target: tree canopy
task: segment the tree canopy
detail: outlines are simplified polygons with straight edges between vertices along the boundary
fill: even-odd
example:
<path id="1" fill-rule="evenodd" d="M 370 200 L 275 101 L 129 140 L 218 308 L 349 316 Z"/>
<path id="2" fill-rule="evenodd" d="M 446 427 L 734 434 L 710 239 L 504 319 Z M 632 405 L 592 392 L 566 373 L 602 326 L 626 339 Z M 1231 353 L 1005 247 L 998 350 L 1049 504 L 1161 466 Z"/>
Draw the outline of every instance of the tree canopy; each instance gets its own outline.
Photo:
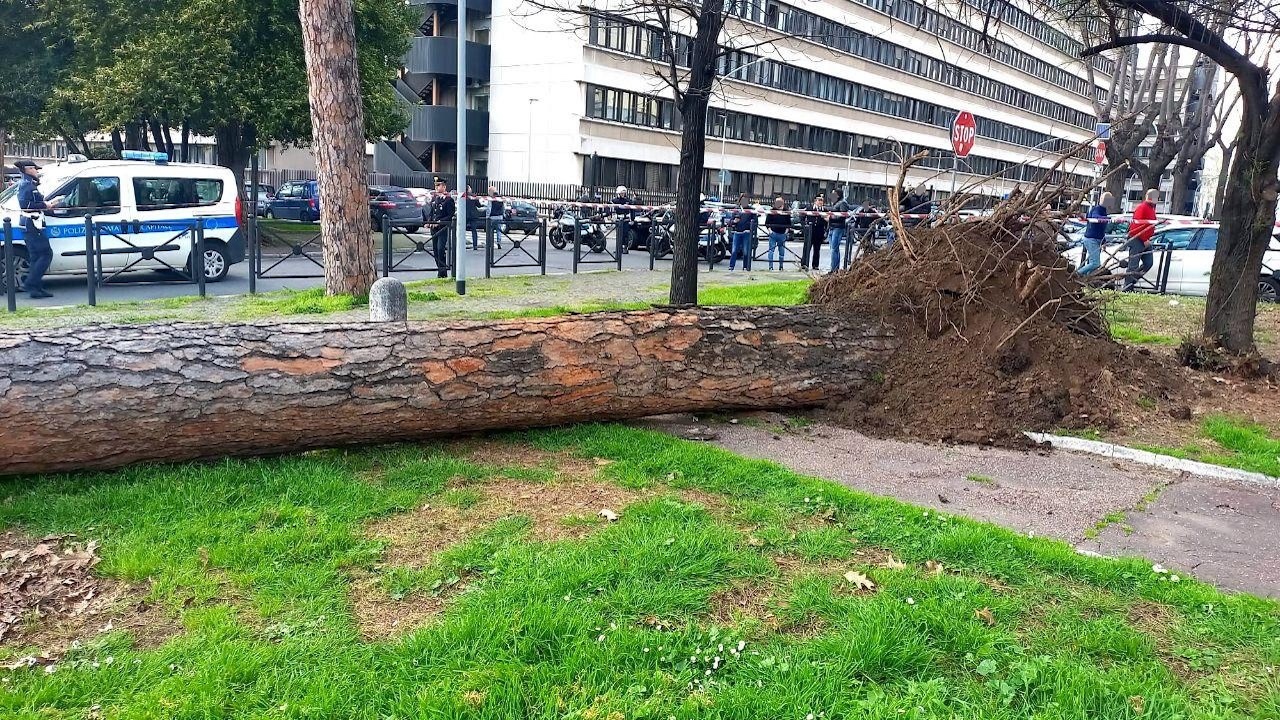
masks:
<path id="1" fill-rule="evenodd" d="M 167 129 L 181 129 L 218 138 L 220 162 L 239 172 L 251 149 L 273 141 L 297 145 L 310 141 L 311 128 L 298 2 L 294 0 L 159 0 L 142 4 L 131 0 L 26 0 L 8 4 L 0 17 L 7 37 L 21 37 L 25 49 L 8 55 L 16 63 L 0 68 L 0 122 L 30 135 L 63 136 L 74 146 L 88 131 L 125 130 L 121 143 L 130 146 L 150 134 L 168 136 Z M 401 0 L 355 0 L 360 76 L 368 136 L 377 137 L 398 132 L 406 123 L 391 86 L 412 33 L 414 14 Z"/>

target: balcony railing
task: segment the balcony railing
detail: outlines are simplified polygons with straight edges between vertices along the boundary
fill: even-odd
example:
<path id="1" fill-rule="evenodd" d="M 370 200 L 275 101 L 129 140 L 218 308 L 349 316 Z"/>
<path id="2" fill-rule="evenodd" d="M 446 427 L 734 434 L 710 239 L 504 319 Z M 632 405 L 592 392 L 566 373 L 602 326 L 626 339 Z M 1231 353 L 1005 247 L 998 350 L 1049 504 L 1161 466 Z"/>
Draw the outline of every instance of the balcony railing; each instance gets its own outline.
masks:
<path id="1" fill-rule="evenodd" d="M 423 73 L 445 75 L 457 75 L 457 39 L 453 37 L 414 37 L 410 50 L 404 59 L 405 69 L 412 73 Z M 469 81 L 487 82 L 490 77 L 490 46 L 468 41 L 466 45 L 466 76 Z"/>

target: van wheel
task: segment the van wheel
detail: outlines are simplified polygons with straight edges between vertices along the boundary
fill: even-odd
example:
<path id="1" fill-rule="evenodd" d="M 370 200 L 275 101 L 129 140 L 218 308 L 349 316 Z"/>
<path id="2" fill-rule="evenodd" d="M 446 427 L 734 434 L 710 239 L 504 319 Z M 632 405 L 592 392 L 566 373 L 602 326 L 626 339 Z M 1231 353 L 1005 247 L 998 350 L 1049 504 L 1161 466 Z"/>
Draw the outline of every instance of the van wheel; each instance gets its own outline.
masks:
<path id="1" fill-rule="evenodd" d="M 229 264 L 226 254 L 226 247 L 221 241 L 206 241 L 204 245 L 204 259 L 203 268 L 206 283 L 215 283 L 224 280 L 229 272 Z M 189 261 L 189 270 L 193 269 Z"/>
<path id="2" fill-rule="evenodd" d="M 1274 277 L 1261 277 L 1258 282 L 1258 301 L 1272 303 L 1280 302 L 1280 280 Z"/>
<path id="3" fill-rule="evenodd" d="M 29 261 L 26 246 L 15 245 L 13 249 L 14 257 L 14 275 L 16 282 L 16 289 L 20 291 L 24 287 L 26 278 L 29 271 Z M 5 266 L 4 257 L 0 248 L 0 292 L 8 292 L 7 279 L 8 275 Z"/>

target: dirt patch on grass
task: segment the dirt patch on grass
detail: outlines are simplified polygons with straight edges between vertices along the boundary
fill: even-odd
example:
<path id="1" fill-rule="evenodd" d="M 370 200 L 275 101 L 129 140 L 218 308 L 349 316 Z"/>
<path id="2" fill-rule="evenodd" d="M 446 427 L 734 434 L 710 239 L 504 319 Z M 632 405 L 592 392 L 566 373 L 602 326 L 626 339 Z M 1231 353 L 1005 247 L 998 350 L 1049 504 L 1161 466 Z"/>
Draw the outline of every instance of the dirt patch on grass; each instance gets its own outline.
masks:
<path id="1" fill-rule="evenodd" d="M 158 646 L 181 630 L 176 620 L 163 610 L 145 601 L 143 591 L 118 581 L 98 576 L 92 570 L 99 561 L 96 542 L 79 540 L 73 535 L 51 535 L 39 539 L 9 530 L 0 536 L 0 647 L 26 653 L 16 664 L 32 665 L 53 663 L 76 642 L 85 643 L 100 635 L 115 631 L 127 631 L 132 635 L 135 647 L 146 648 Z"/>
<path id="2" fill-rule="evenodd" d="M 1173 630 L 1178 619 L 1175 611 L 1166 605 L 1144 600 L 1131 605 L 1126 614 L 1126 621 L 1134 629 L 1151 638 L 1155 645 L 1157 656 L 1182 681 L 1191 683 L 1206 675 L 1206 673 L 1193 669 L 1187 661 L 1174 651 Z"/>
<path id="3" fill-rule="evenodd" d="M 427 567 L 440 552 L 473 536 L 479 531 L 504 517 L 521 516 L 531 519 L 530 539 L 541 541 L 580 539 L 609 522 L 598 514 L 605 510 L 620 513 L 624 507 L 653 492 L 641 492 L 594 480 L 572 480 L 565 482 L 537 482 L 501 479 L 478 484 L 454 485 L 475 490 L 479 497 L 464 507 L 442 503 L 437 499 L 412 511 L 382 518 L 368 526 L 366 535 L 387 543 L 382 564 L 416 568 Z"/>
<path id="4" fill-rule="evenodd" d="M 611 522 L 608 515 L 624 516 L 627 507 L 638 501 L 672 492 L 663 485 L 638 491 L 595 479 L 608 460 L 577 458 L 564 453 L 548 453 L 521 445 L 468 439 L 451 448 L 474 462 L 507 470 L 518 469 L 538 471 L 539 479 L 523 479 L 518 472 L 506 472 L 506 476 L 479 482 L 452 481 L 445 492 L 411 511 L 381 518 L 366 526 L 365 535 L 386 545 L 379 567 L 396 567 L 417 570 L 429 568 L 442 552 L 474 537 L 502 518 L 523 517 L 530 521 L 527 540 L 541 542 L 582 539 Z M 363 636 L 370 639 L 387 639 L 421 626 L 444 610 L 450 598 L 466 589 L 470 578 L 463 576 L 456 582 L 429 592 L 414 592 L 402 599 L 391 598 L 375 573 L 355 572 L 351 592 L 353 610 Z M 684 501 L 704 506 L 714 515 L 729 513 L 728 501 L 721 496 L 696 490 L 680 490 L 677 494 Z"/>

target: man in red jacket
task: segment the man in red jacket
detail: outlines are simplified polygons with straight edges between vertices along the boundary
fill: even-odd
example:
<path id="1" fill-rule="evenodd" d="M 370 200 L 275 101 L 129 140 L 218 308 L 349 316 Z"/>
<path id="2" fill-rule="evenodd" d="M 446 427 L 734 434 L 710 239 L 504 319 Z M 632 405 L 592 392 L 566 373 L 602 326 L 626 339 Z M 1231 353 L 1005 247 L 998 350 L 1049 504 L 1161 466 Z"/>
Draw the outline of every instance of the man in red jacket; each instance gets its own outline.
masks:
<path id="1" fill-rule="evenodd" d="M 1134 209 L 1128 232 L 1128 256 L 1126 277 L 1123 288 L 1127 292 L 1133 290 L 1136 284 L 1153 266 L 1153 256 L 1149 246 L 1154 234 L 1157 217 L 1155 204 L 1159 197 L 1159 190 L 1150 188 L 1145 195 L 1145 200 Z"/>

